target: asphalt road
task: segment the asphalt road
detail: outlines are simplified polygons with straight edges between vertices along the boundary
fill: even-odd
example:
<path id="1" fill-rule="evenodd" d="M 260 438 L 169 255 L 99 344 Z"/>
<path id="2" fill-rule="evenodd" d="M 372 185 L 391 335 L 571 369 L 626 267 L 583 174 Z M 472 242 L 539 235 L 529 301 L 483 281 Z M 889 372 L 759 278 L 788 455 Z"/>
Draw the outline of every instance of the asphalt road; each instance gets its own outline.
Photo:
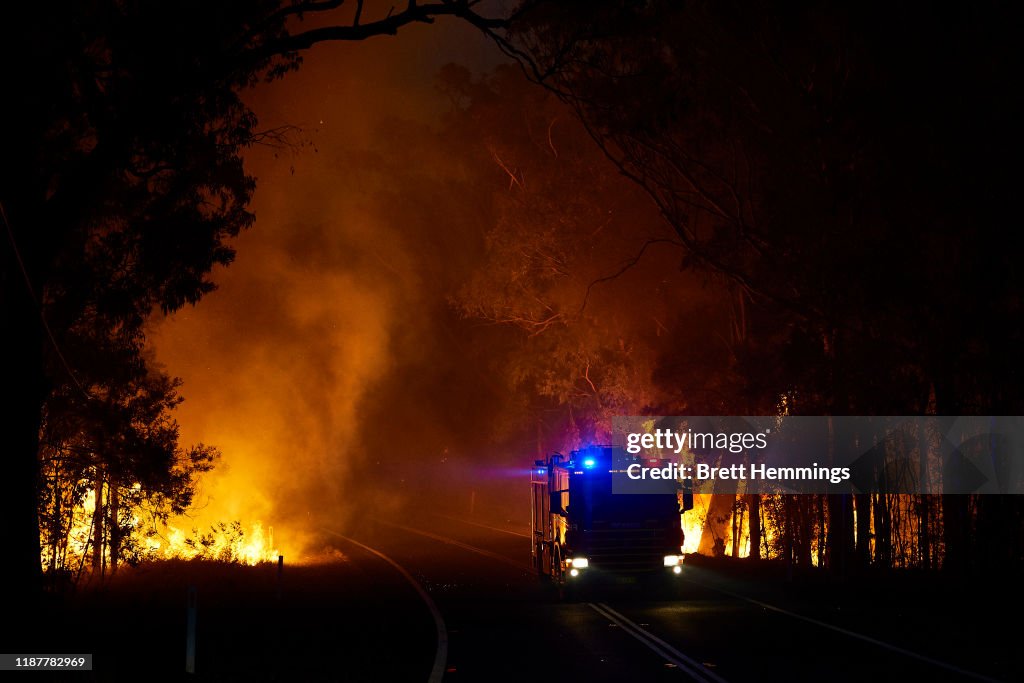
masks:
<path id="1" fill-rule="evenodd" d="M 327 681 L 569 681 L 859 681 L 1024 680 L 1020 629 L 1015 627 L 1022 594 L 1012 579 L 932 594 L 917 579 L 891 578 L 865 589 L 847 584 L 789 584 L 761 571 L 747 576 L 720 565 L 687 565 L 674 596 L 636 586 L 599 590 L 565 601 L 528 569 L 529 539 L 522 529 L 470 523 L 424 513 L 398 522 L 381 520 L 323 534 L 345 556 L 318 564 L 286 565 L 280 579 L 275 565 L 251 567 L 213 563 L 168 562 L 142 566 L 97 589 L 84 590 L 64 602 L 25 615 L 7 614 L 6 652 L 94 653 L 94 671 L 31 675 L 35 680 Z M 186 590 L 199 593 L 195 673 L 186 673 Z"/>
<path id="2" fill-rule="evenodd" d="M 635 587 L 599 589 L 568 602 L 540 583 L 528 567 L 529 540 L 522 531 L 425 515 L 399 524 L 380 519 L 351 536 L 389 558 L 423 588 L 441 616 L 446 643 L 441 662 L 444 681 L 550 680 L 555 681 L 757 681 L 1020 680 L 1024 670 L 1016 659 L 1020 635 L 997 626 L 984 605 L 974 615 L 948 612 L 940 595 L 926 608 L 894 601 L 822 600 L 820 596 L 795 596 L 744 581 L 727 579 L 706 568 L 686 568 L 676 596 Z M 397 652 L 410 652 L 404 639 L 430 633 L 431 646 L 438 642 L 433 615 L 421 596 L 407 589 L 406 600 L 388 603 L 396 629 L 389 637 Z M 412 671 L 426 681 L 437 666 L 438 650 L 424 655 L 424 643 L 418 642 L 419 663 L 403 659 L 401 672 L 391 672 L 379 662 L 369 680 L 406 680 Z M 376 555 L 336 535 L 336 544 L 356 566 L 398 576 L 399 571 Z M 362 678 L 363 671 L 349 669 L 350 678 Z"/>

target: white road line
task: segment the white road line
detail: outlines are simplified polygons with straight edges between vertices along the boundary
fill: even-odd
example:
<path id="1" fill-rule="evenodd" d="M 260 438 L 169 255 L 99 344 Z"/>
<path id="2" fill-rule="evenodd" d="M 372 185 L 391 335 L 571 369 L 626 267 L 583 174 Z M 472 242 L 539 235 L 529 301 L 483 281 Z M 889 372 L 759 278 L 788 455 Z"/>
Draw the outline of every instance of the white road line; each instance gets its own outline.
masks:
<path id="1" fill-rule="evenodd" d="M 586 603 L 596 612 L 618 626 L 624 631 L 650 649 L 662 658 L 673 664 L 680 670 L 702 683 L 706 680 L 687 664 L 651 641 L 644 637 L 644 632 L 635 630 L 599 606 L 593 603 Z"/>
<path id="2" fill-rule="evenodd" d="M 690 676 L 701 683 L 727 683 L 724 679 L 708 669 L 703 665 L 638 625 L 606 604 L 602 603 L 586 603 L 594 610 L 617 625 L 634 638 Z"/>
<path id="3" fill-rule="evenodd" d="M 528 571 L 532 571 L 528 565 L 518 562 L 507 557 L 454 539 L 429 532 L 388 521 L 377 519 L 376 521 L 386 525 L 401 529 L 408 532 L 436 540 L 446 544 L 453 545 L 463 549 L 489 558 L 505 564 L 520 570 Z"/>
<path id="4" fill-rule="evenodd" d="M 999 683 L 998 680 L 918 653 L 886 642 L 878 639 L 784 609 L 761 601 L 698 581 L 688 578 L 690 582 L 701 586 L 762 607 L 762 608 L 789 616 L 845 635 L 938 667 L 972 678 L 990 683 Z"/>
<path id="5" fill-rule="evenodd" d="M 403 567 L 386 555 L 358 541 L 328 529 L 322 529 L 327 532 L 359 547 L 371 553 L 389 564 L 401 574 L 416 591 L 427 606 L 430 611 L 434 621 L 437 638 L 437 648 L 428 683 L 441 683 L 445 670 L 448 647 L 448 635 L 442 615 L 433 600 L 414 577 Z"/>
<path id="6" fill-rule="evenodd" d="M 515 536 L 522 538 L 531 539 L 530 535 L 484 524 L 452 516 L 433 513 L 434 516 L 475 526 Z"/>
<path id="7" fill-rule="evenodd" d="M 608 605 L 600 602 L 600 606 L 612 614 L 616 616 L 634 628 L 643 632 L 654 641 L 697 669 L 700 675 L 718 683 L 726 683 L 725 680 L 699 662 L 689 657 L 671 645 L 636 624 L 625 616 Z"/>

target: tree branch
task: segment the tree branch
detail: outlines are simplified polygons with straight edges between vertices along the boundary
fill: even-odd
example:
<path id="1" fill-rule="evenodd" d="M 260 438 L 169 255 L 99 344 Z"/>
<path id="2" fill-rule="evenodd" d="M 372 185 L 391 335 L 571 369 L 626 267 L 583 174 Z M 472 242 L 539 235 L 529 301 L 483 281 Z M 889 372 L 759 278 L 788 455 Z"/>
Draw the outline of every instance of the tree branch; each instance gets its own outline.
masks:
<path id="1" fill-rule="evenodd" d="M 472 3 L 460 1 L 444 1 L 420 5 L 412 0 L 402 12 L 388 14 L 385 18 L 361 24 L 362 2 L 357 3 L 356 13 L 351 24 L 321 27 L 286 36 L 270 42 L 262 48 L 268 55 L 289 53 L 310 48 L 319 42 L 334 41 L 357 41 L 381 35 L 395 35 L 401 27 L 414 23 L 432 23 L 438 16 L 452 16 L 464 19 L 474 26 L 489 33 L 507 27 L 507 19 L 485 17 L 472 10 Z M 303 3 L 308 11 L 321 11 L 343 4 L 331 2 Z"/>
<path id="2" fill-rule="evenodd" d="M 684 244 L 675 239 L 667 238 L 648 239 L 642 246 L 636 256 L 626 262 L 619 270 L 612 274 L 595 280 L 588 285 L 579 313 L 583 313 L 587 305 L 592 288 L 599 284 L 613 280 L 617 278 L 636 265 L 641 259 L 649 246 L 656 244 L 665 243 L 671 244 L 682 247 Z"/>

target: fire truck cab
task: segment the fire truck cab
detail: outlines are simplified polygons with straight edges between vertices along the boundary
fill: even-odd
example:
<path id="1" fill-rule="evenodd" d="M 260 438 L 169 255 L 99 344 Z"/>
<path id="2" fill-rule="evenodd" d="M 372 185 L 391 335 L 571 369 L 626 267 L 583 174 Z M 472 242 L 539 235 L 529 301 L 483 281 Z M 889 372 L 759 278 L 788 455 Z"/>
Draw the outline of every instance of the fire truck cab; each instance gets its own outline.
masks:
<path id="1" fill-rule="evenodd" d="M 533 565 L 541 577 L 562 585 L 572 586 L 604 580 L 632 583 L 642 578 L 672 577 L 681 573 L 683 560 L 681 514 L 692 507 L 692 495 L 680 487 L 675 494 L 612 493 L 612 449 L 608 446 L 593 446 L 572 452 L 568 457 L 558 453 L 535 462 L 531 477 L 533 546 L 532 553 Z"/>

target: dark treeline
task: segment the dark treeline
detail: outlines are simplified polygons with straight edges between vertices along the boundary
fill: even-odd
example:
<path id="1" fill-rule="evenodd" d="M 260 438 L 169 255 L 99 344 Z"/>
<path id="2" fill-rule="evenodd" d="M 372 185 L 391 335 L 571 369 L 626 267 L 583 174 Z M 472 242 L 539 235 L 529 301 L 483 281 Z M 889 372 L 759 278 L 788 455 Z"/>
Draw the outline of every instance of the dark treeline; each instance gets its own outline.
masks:
<path id="1" fill-rule="evenodd" d="M 1020 94 L 1010 85 L 1021 64 L 1012 9 L 997 2 L 945 9 L 921 3 L 861 3 L 847 8 L 812 2 L 781 7 L 740 3 L 537 2 L 522 15 L 512 37 L 525 71 L 570 107 L 610 162 L 645 194 L 684 251 L 682 266 L 722 283 L 720 306 L 730 318 L 722 335 L 727 352 L 702 368 L 677 347 L 654 362 L 652 377 L 666 387 L 688 387 L 700 372 L 718 376 L 695 383 L 716 392 L 669 392 L 641 408 L 655 414 L 804 414 L 808 415 L 1019 414 L 1021 410 L 1021 277 L 1012 243 L 1013 198 L 1020 176 L 1012 150 L 1019 148 Z M 812 547 L 821 549 L 818 562 L 843 573 L 859 566 L 943 568 L 953 571 L 1018 571 L 1024 558 L 1024 505 L 1017 497 L 985 496 L 907 497 L 845 493 L 810 499 L 716 496 L 706 514 L 720 537 L 744 515 L 751 526 L 751 556 L 767 553 L 809 564 Z M 765 518 L 773 520 L 774 550 L 760 527 Z"/>
<path id="2" fill-rule="evenodd" d="M 539 449 L 562 449 L 609 437 L 611 417 L 618 414 L 828 414 L 824 401 L 831 384 L 815 384 L 832 376 L 807 363 L 826 364 L 818 321 L 751 295 L 725 275 L 695 265 L 647 195 L 615 170 L 558 100 L 532 89 L 507 67 L 478 79 L 452 66 L 442 73 L 441 86 L 456 106 L 443 137 L 472 176 L 492 179 L 493 204 L 484 257 L 453 300 L 466 317 L 518 327 L 520 341 L 503 356 L 489 347 L 490 369 L 521 399 L 515 423 L 542 422 Z M 760 497 L 731 489 L 697 503 L 698 552 L 792 561 L 795 566 L 820 566 L 846 573 L 870 567 L 962 570 L 1014 566 L 1021 554 L 1021 518 L 1016 497 L 916 496 L 878 493 Z M 883 387 L 879 372 L 916 377 L 909 388 L 900 384 L 879 397 L 878 412 L 935 414 L 935 389 L 919 369 L 884 365 L 898 360 L 879 356 L 879 369 L 858 368 L 863 383 L 847 383 L 869 399 Z M 936 434 L 911 434 L 914 444 L 894 443 L 877 457 L 876 478 L 894 477 L 893 462 L 907 463 L 906 451 L 922 454 L 915 472 L 900 476 L 922 477 L 939 486 L 944 475 Z M 906 390 L 906 404 L 884 403 Z M 900 355 L 903 363 L 915 363 L 914 355 Z"/>

